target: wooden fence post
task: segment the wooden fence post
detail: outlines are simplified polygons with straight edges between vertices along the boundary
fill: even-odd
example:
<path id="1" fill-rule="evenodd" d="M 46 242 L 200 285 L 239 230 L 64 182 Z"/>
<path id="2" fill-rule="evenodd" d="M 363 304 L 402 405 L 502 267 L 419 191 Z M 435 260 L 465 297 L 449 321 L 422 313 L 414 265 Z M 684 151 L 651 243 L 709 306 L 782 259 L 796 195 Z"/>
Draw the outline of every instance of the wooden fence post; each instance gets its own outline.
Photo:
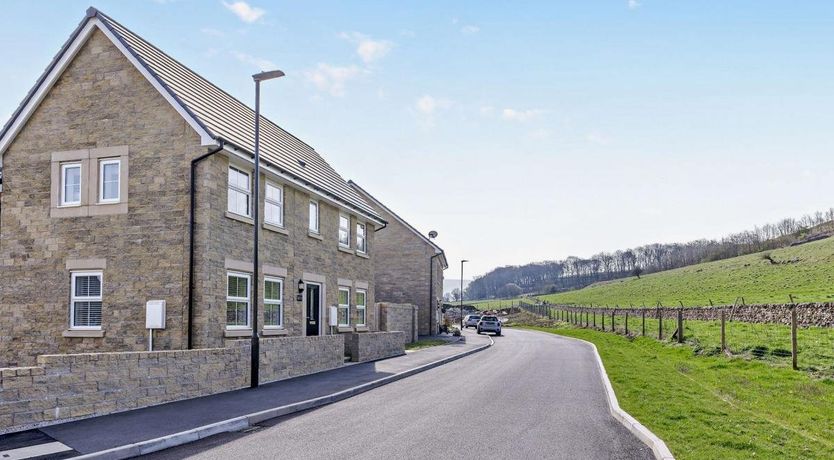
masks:
<path id="1" fill-rule="evenodd" d="M 721 352 L 725 354 L 727 349 L 726 346 L 726 311 L 722 309 L 721 314 Z"/>
<path id="2" fill-rule="evenodd" d="M 612 332 L 616 332 L 615 327 L 615 319 L 614 314 L 615 316 L 616 309 L 611 312 L 611 330 Z"/>
<path id="3" fill-rule="evenodd" d="M 677 341 L 679 344 L 684 342 L 683 327 L 683 313 L 682 309 L 678 309 L 678 328 Z"/>
<path id="4" fill-rule="evenodd" d="M 791 307 L 791 334 L 792 356 L 792 366 L 794 370 L 798 370 L 798 365 L 797 360 L 798 356 L 797 335 L 797 316 L 795 307 Z"/>
<path id="5" fill-rule="evenodd" d="M 645 309 L 643 309 L 641 313 L 642 313 L 642 336 L 644 336 L 646 335 L 645 324 Z"/>
<path id="6" fill-rule="evenodd" d="M 605 314 L 603 313 L 601 313 L 601 324 L 602 330 L 604 333 L 605 329 Z"/>
<path id="7" fill-rule="evenodd" d="M 662 340 L 663 338 L 663 329 L 662 324 L 663 314 L 662 310 L 659 307 L 657 310 L 657 315 L 659 324 L 658 335 L 658 340 Z"/>
<path id="8" fill-rule="evenodd" d="M 593 324 L 593 328 L 596 329 L 596 312 L 594 311 L 592 312 Z"/>
<path id="9" fill-rule="evenodd" d="M 629 315 L 628 311 L 626 311 L 625 318 L 625 334 L 627 337 L 629 333 L 628 330 L 628 319 Z"/>

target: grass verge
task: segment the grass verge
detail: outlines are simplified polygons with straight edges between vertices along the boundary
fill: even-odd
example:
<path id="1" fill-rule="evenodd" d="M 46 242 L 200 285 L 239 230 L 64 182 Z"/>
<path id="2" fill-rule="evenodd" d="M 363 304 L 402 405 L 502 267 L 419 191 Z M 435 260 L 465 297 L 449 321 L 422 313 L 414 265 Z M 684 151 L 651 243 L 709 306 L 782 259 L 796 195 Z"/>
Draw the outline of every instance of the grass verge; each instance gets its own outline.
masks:
<path id="1" fill-rule="evenodd" d="M 440 339 L 422 339 L 415 342 L 406 344 L 405 346 L 405 350 L 416 350 L 435 346 L 444 345 L 450 342 Z"/>
<path id="2" fill-rule="evenodd" d="M 627 338 L 623 336 L 559 324 L 555 327 L 530 327 L 538 330 L 586 340 L 597 346 L 621 406 L 666 442 L 678 459 L 821 458 L 834 458 L 834 381 L 814 379 L 809 374 L 771 366 L 763 362 L 743 359 L 695 355 L 691 347 L 670 345 L 648 338 Z"/>

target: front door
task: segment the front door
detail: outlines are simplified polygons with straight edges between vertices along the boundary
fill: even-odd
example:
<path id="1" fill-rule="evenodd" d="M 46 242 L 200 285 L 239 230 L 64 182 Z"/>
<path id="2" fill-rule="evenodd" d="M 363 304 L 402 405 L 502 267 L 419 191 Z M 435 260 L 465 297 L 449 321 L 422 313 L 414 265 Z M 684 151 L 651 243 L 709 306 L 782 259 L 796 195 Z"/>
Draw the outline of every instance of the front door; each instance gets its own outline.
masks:
<path id="1" fill-rule="evenodd" d="M 308 283 L 306 286 L 306 336 L 315 336 L 319 335 L 320 309 L 320 296 L 321 286 L 317 284 L 312 284 Z"/>

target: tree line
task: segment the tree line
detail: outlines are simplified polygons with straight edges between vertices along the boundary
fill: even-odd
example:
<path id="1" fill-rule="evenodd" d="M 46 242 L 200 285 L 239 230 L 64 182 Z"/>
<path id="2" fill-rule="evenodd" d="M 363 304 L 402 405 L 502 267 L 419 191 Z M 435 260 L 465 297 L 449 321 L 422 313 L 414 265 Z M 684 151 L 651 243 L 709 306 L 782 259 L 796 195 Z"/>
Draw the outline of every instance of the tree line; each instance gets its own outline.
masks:
<path id="1" fill-rule="evenodd" d="M 653 243 L 629 249 L 598 253 L 588 258 L 570 256 L 562 260 L 537 262 L 519 266 L 507 266 L 499 267 L 473 280 L 467 287 L 464 294 L 465 299 L 482 299 L 510 297 L 526 293 L 552 293 L 581 288 L 597 282 L 673 269 L 695 264 L 729 258 L 786 246 L 817 236 L 834 233 L 834 207 L 827 210 L 804 215 L 800 218 L 787 218 L 726 236 L 720 239 L 701 239 L 684 243 L 673 243 L 669 244 Z"/>

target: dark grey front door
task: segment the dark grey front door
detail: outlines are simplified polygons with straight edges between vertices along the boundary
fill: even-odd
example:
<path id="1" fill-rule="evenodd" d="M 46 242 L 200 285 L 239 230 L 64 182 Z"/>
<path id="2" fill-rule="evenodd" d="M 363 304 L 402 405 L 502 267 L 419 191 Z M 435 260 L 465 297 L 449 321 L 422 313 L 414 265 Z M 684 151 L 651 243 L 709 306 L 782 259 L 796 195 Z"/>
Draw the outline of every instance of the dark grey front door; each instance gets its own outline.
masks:
<path id="1" fill-rule="evenodd" d="M 320 307 L 320 285 L 314 284 L 306 284 L 306 336 L 315 336 L 319 335 Z"/>

